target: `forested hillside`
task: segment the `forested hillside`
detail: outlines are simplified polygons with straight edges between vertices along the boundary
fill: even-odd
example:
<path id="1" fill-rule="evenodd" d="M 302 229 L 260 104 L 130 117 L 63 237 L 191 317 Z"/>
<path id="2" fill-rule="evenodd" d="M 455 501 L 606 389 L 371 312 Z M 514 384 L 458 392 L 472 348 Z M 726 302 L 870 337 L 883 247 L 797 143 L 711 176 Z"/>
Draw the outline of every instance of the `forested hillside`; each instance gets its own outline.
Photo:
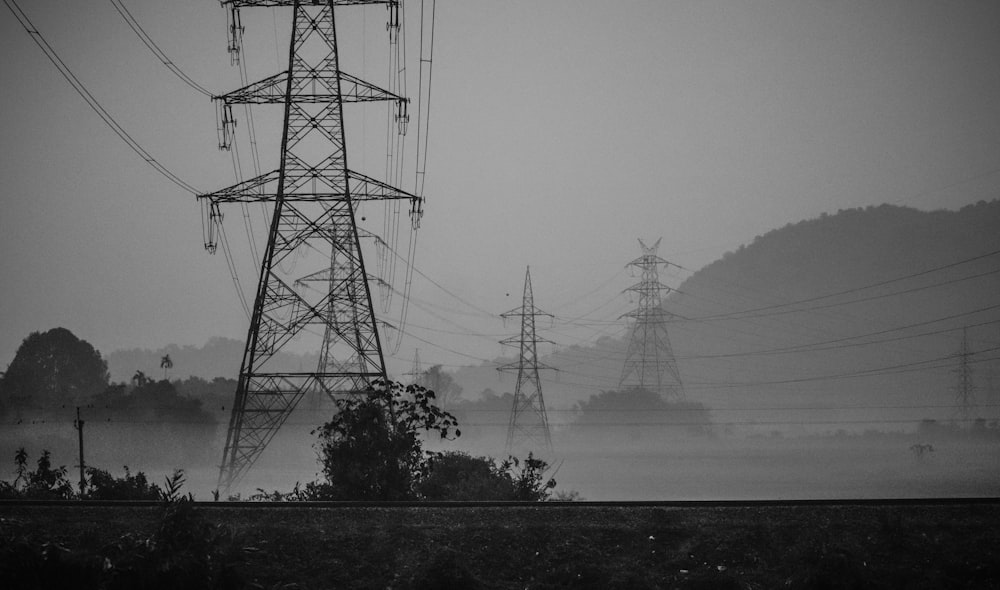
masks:
<path id="1" fill-rule="evenodd" d="M 689 276 L 663 304 L 674 317 L 668 329 L 688 398 L 710 407 L 714 421 L 729 431 L 785 432 L 913 428 L 922 417 L 946 420 L 963 417 L 955 408 L 959 348 L 965 336 L 971 355 L 966 357 L 974 381 L 974 407 L 964 417 L 996 419 L 1000 378 L 1000 253 L 1000 200 L 951 211 L 926 212 L 892 205 L 840 211 L 773 230 Z M 616 384 L 624 360 L 625 340 L 605 338 L 588 347 L 568 347 L 542 359 L 547 364 L 564 370 L 557 376 L 545 373 L 543 387 L 549 406 L 568 407 Z M 491 365 L 457 371 L 456 379 L 470 400 L 487 386 L 500 393 L 511 388 L 509 380 L 499 385 Z"/>

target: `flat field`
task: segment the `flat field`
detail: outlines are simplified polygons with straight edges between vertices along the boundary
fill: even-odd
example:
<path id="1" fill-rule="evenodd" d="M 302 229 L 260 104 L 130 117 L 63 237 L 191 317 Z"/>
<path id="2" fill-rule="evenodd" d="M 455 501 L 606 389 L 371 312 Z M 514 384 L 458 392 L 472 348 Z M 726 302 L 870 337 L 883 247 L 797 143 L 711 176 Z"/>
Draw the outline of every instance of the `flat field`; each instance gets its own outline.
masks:
<path id="1" fill-rule="evenodd" d="M 599 588 L 763 589 L 778 588 L 1000 588 L 1000 502 L 963 504 L 668 506 L 553 503 L 525 506 L 417 506 L 346 507 L 277 505 L 225 506 L 202 503 L 191 505 L 180 539 L 194 547 L 210 535 L 217 547 L 212 567 L 229 569 L 230 575 L 213 578 L 242 583 L 243 587 L 302 589 L 377 588 L 481 588 L 486 589 Z M 0 503 L 0 574 L 7 580 L 25 580 L 25 570 L 57 547 L 63 562 L 98 563 L 97 572 L 75 578 L 73 587 L 86 588 L 91 577 L 98 585 L 124 566 L 123 546 L 144 547 L 164 529 L 163 506 L 23 505 Z"/>

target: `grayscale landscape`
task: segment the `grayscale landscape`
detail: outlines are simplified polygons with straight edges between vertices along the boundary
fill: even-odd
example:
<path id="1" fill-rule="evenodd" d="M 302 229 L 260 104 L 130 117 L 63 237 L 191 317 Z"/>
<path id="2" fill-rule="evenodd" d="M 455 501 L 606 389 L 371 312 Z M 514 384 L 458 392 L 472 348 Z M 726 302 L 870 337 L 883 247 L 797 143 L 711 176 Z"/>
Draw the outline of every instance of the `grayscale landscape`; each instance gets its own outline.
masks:
<path id="1" fill-rule="evenodd" d="M 1000 229 L 1000 4 L 966 1 L 737 2 L 334 0 L 86 0 L 5 0 L 0 13 L 0 176 L 4 181 L 0 234 L 0 505 L 0 571 L 37 586 L 35 563 L 78 564 L 96 587 L 124 587 L 178 562 L 161 587 L 441 587 L 445 578 L 462 587 L 588 587 L 814 588 L 823 579 L 844 579 L 842 587 L 899 587 L 923 567 L 899 555 L 934 555 L 931 539 L 979 538 L 987 546 L 1000 488 Z M 363 572 L 313 583 L 254 565 L 248 579 L 235 564 L 293 551 L 266 546 L 316 525 L 294 517 L 259 530 L 236 503 L 250 501 L 270 515 L 277 504 L 373 502 L 346 527 L 353 564 L 395 559 L 395 580 Z M 467 541 L 501 525 L 492 508 L 541 502 L 717 502 L 743 525 L 728 538 L 719 512 L 656 512 L 667 504 L 597 505 L 593 522 L 579 507 L 534 528 L 532 509 L 519 511 L 496 551 L 512 555 L 531 545 L 544 564 L 486 579 L 495 565 L 471 541 L 438 553 L 412 549 L 450 529 Z M 940 552 L 922 587 L 990 587 L 998 578 L 985 548 L 960 566 L 955 552 Z M 815 549 L 774 565 L 797 530 L 843 517 L 845 529 L 809 538 Z M 487 502 L 461 526 L 445 511 L 414 517 L 411 503 Z M 357 536 L 370 517 L 376 539 L 393 538 L 393 517 L 412 544 L 389 557 Z M 57 515 L 30 502 L 79 502 L 78 522 L 59 532 Z M 649 556 L 631 534 L 673 539 L 658 548 L 669 560 L 629 568 Z M 97 503 L 159 502 L 155 512 L 99 512 Z M 116 519 L 99 546 L 82 531 L 98 517 Z M 232 513 L 212 512 L 195 502 L 228 502 Z M 586 570 L 594 550 L 608 568 Z M 696 550 L 726 560 L 693 562 Z M 558 545 L 556 529 L 581 543 Z M 891 568 L 864 569 L 884 555 Z M 628 547 L 619 561 L 607 547 Z"/>

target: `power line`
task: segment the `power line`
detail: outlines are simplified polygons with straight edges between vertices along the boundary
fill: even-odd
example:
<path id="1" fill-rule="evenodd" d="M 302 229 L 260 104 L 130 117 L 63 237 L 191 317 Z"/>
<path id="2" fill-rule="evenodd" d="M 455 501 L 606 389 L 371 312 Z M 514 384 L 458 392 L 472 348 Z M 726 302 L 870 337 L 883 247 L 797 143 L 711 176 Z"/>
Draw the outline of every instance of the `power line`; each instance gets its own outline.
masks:
<path id="1" fill-rule="evenodd" d="M 945 265 L 868 285 L 794 301 L 745 310 L 709 316 L 690 318 L 685 318 L 694 321 L 704 321 L 722 319 L 746 319 L 752 317 L 764 317 L 778 314 L 758 314 L 757 312 L 767 311 L 821 300 L 883 286 L 937 272 L 1000 254 L 1000 249 L 991 252 Z M 790 313 L 813 310 L 866 301 L 879 298 L 907 293 L 979 277 L 1000 272 L 1000 269 L 981 274 L 927 286 L 919 287 L 889 294 L 879 295 L 861 299 L 815 307 L 784 311 L 779 313 Z"/>
<path id="2" fill-rule="evenodd" d="M 831 303 L 810 307 L 776 311 L 768 313 L 739 317 L 734 319 L 745 319 L 749 317 L 755 317 L 755 318 L 812 311 L 829 308 L 855 304 L 864 302 L 907 294 L 957 283 L 979 278 L 990 275 L 1000 273 L 1000 269 L 997 269 L 966 277 L 963 277 L 929 285 L 921 286 L 894 292 L 870 296 L 850 301 Z"/>
<path id="3" fill-rule="evenodd" d="M 952 332 L 971 327 L 978 327 L 1000 323 L 1000 319 L 982 322 L 962 327 L 954 327 L 916 334 L 849 344 L 837 344 L 845 341 L 852 340 L 909 329 L 913 327 L 934 323 L 999 307 L 999 305 L 947 317 L 890 329 L 877 332 L 832 340 L 780 348 L 734 353 L 725 353 L 705 355 L 693 355 L 677 358 L 683 360 L 700 360 L 722 358 L 736 358 L 748 356 L 805 353 L 825 351 L 880 344 L 918 338 Z"/>
<path id="4" fill-rule="evenodd" d="M 948 365 L 939 363 L 954 361 L 954 354 L 930 359 L 843 373 L 777 380 L 720 384 L 701 384 L 705 385 L 713 385 L 719 388 L 748 387 L 755 387 L 769 385 L 782 385 L 821 381 L 833 381 L 858 378 L 874 377 L 945 368 L 949 368 Z M 992 357 L 968 361 L 972 363 L 978 363 L 996 361 L 999 357 Z M 979 351 L 973 354 L 978 354 L 1000 350 L 1000 346 Z"/>
<path id="5" fill-rule="evenodd" d="M 73 88 L 117 136 L 124 142 L 149 165 L 166 178 L 184 190 L 197 196 L 201 192 L 175 174 L 158 161 L 133 138 L 108 112 L 96 99 L 68 67 L 31 22 L 15 0 L 2 0 L 21 25 L 50 61 Z"/>
<path id="6" fill-rule="evenodd" d="M 188 76 L 173 63 L 145 31 L 123 3 L 122 0 L 109 0 L 128 25 L 136 34 L 140 39 L 161 62 L 165 66 L 182 81 L 195 90 L 208 97 L 212 97 L 212 93 L 200 85 Z"/>

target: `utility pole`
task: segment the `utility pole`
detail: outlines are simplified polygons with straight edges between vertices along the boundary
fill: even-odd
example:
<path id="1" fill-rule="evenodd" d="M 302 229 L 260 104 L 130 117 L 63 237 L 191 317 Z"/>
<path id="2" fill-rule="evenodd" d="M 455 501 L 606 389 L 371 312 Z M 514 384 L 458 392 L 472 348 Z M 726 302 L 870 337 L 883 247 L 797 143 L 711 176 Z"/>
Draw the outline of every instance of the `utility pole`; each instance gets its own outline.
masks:
<path id="1" fill-rule="evenodd" d="M 341 71 L 335 14 L 343 7 L 365 4 L 382 4 L 388 7 L 390 46 L 397 42 L 400 24 L 398 0 L 221 0 L 230 13 L 230 49 L 238 54 L 243 34 L 239 13 L 240 8 L 290 7 L 292 18 L 287 70 L 216 98 L 222 117 L 220 146 L 230 148 L 234 132 L 233 105 L 279 105 L 284 108 L 279 167 L 214 193 L 198 196 L 209 205 L 211 228 L 221 221 L 223 204 L 264 204 L 272 207 L 266 248 L 261 258 L 257 288 L 219 474 L 219 486 L 227 491 L 249 470 L 304 395 L 309 392 L 335 396 L 364 394 L 376 382 L 388 382 L 382 346 L 363 258 L 356 214 L 359 204 L 370 201 L 408 202 L 414 230 L 422 213 L 422 198 L 348 168 L 343 115 L 344 104 L 386 101 L 396 106 L 389 112 L 402 134 L 407 123 L 407 98 Z M 288 371 L 277 367 L 274 358 L 291 342 L 314 344 L 321 354 L 315 371 Z M 207 247 L 214 251 L 215 239 L 210 238 Z"/>
<path id="2" fill-rule="evenodd" d="M 669 265 L 667 261 L 656 254 L 662 238 L 650 247 L 639 239 L 643 254 L 625 266 L 640 269 L 641 281 L 625 290 L 638 295 L 637 309 L 622 316 L 632 319 L 631 335 L 619 384 L 619 390 L 642 389 L 655 392 L 670 401 L 684 399 L 684 390 L 667 332 L 667 324 L 672 315 L 663 308 L 662 295 L 672 290 L 658 280 L 659 267 Z"/>
<path id="3" fill-rule="evenodd" d="M 79 405 L 76 408 L 76 421 L 74 422 L 74 426 L 78 433 L 79 470 L 80 478 L 79 485 L 81 499 L 84 495 L 86 486 L 84 452 L 84 437 L 83 433 L 84 427 L 84 422 L 81 418 Z"/>
<path id="4" fill-rule="evenodd" d="M 530 451 L 552 451 L 553 447 L 539 375 L 539 369 L 552 369 L 538 362 L 537 343 L 547 341 L 536 337 L 536 316 L 552 316 L 534 307 L 530 273 L 530 267 L 526 272 L 522 302 L 521 306 L 501 315 L 505 320 L 513 317 L 520 318 L 520 335 L 503 340 L 501 344 L 517 347 L 519 354 L 517 362 L 498 367 L 498 371 L 516 373 L 517 377 L 512 408 L 509 421 L 506 445 L 506 453 L 511 454 L 516 447 L 526 447 Z"/>

